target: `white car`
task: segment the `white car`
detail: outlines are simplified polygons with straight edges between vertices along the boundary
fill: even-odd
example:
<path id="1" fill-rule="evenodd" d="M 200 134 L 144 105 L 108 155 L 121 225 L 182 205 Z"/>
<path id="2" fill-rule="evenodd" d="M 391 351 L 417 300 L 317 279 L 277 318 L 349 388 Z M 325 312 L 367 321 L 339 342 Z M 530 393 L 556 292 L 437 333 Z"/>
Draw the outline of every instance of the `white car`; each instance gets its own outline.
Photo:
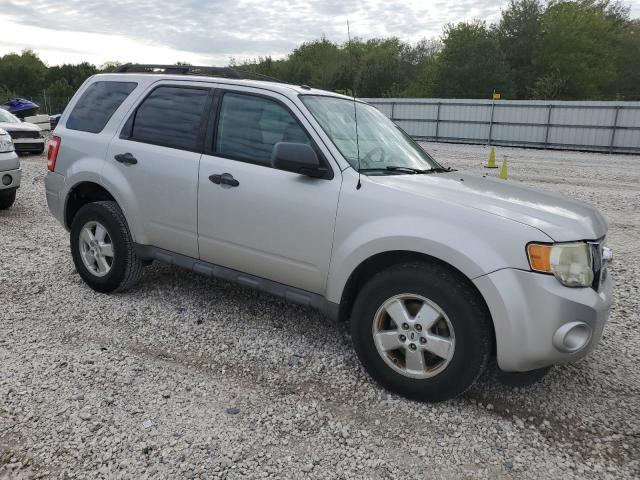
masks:
<path id="1" fill-rule="evenodd" d="M 22 121 L 17 117 L 6 110 L 0 108 L 0 128 L 6 131 L 12 138 L 14 146 L 16 152 L 21 153 L 23 152 L 28 153 L 43 154 L 45 146 L 45 139 L 46 133 L 37 125 Z"/>
<path id="2" fill-rule="evenodd" d="M 20 162 L 15 152 L 11 137 L 6 131 L 0 128 L 0 210 L 6 209 L 12 206 L 16 197 L 16 192 L 20 184 L 21 176 Z"/>

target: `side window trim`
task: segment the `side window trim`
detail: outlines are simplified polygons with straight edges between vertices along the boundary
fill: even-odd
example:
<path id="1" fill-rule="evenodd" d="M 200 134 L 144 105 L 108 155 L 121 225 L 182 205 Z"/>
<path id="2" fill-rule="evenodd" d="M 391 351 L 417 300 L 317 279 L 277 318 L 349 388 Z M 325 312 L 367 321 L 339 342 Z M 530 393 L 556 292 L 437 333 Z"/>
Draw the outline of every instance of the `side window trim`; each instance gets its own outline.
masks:
<path id="1" fill-rule="evenodd" d="M 287 111 L 302 130 L 306 134 L 322 165 L 326 168 L 327 172 L 325 176 L 319 178 L 330 180 L 334 177 L 333 167 L 319 147 L 318 144 L 307 128 L 302 124 L 297 116 L 289 106 L 281 100 L 271 95 L 247 91 L 221 88 L 216 88 L 214 92 L 214 98 L 210 119 L 212 118 L 213 128 L 208 129 L 205 148 L 203 152 L 205 154 L 254 165 L 266 168 L 273 168 L 260 161 L 246 158 L 229 155 L 217 152 L 216 144 L 217 145 L 220 116 L 224 95 L 228 93 L 232 94 L 257 97 L 271 101 L 282 107 Z"/>
<path id="2" fill-rule="evenodd" d="M 184 151 L 188 151 L 196 153 L 203 153 L 205 148 L 205 138 L 211 116 L 207 114 L 211 107 L 215 89 L 213 85 L 207 86 L 183 85 L 172 83 L 164 83 L 160 82 L 155 84 L 136 104 L 124 123 L 120 131 L 119 138 L 125 140 L 133 142 L 159 146 Z M 175 88 L 201 90 L 207 91 L 208 93 L 201 117 L 196 147 L 195 149 L 183 148 L 179 148 L 171 144 L 138 139 L 132 137 L 136 116 L 139 109 L 150 96 L 159 88 Z"/>

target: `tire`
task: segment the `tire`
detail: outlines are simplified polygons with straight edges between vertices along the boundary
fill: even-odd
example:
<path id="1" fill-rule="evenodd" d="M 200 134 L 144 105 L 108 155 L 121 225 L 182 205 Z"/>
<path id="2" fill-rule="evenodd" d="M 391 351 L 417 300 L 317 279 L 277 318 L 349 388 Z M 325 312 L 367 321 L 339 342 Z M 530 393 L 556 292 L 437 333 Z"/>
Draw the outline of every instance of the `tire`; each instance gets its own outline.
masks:
<path id="1" fill-rule="evenodd" d="M 538 383 L 546 376 L 551 369 L 551 367 L 544 367 L 535 370 L 524 372 L 506 372 L 498 369 L 497 374 L 497 378 L 501 384 L 506 386 L 524 388 Z"/>
<path id="2" fill-rule="evenodd" d="M 0 192 L 0 210 L 4 210 L 9 208 L 14 204 L 16 197 L 16 190 L 14 190 L 8 193 L 4 193 Z"/>
<path id="3" fill-rule="evenodd" d="M 143 272 L 143 264 L 136 254 L 133 241 L 125 218 L 119 206 L 114 201 L 100 201 L 86 204 L 79 209 L 72 222 L 70 236 L 70 243 L 73 260 L 77 270 L 82 279 L 94 290 L 105 293 L 125 290 L 137 283 Z M 93 256 L 89 249 L 89 243 L 93 243 L 91 247 L 98 251 L 97 256 Z M 87 235 L 85 230 L 89 230 L 92 235 Z M 104 234 L 99 226 L 106 230 Z"/>
<path id="4" fill-rule="evenodd" d="M 480 295 L 459 272 L 440 264 L 418 263 L 405 263 L 393 266 L 378 273 L 366 283 L 356 298 L 351 318 L 352 339 L 359 359 L 370 376 L 386 389 L 413 400 L 436 402 L 456 397 L 472 386 L 486 368 L 493 347 L 493 334 L 489 312 Z M 387 311 L 393 311 L 396 318 L 408 318 L 407 331 L 393 319 Z M 392 349 L 399 340 L 400 348 L 383 353 L 374 338 L 374 329 L 377 333 L 378 343 Z M 426 349 L 438 352 L 442 357 Z M 401 303 L 405 307 L 397 309 Z M 423 368 L 413 368 L 416 364 Z M 419 310 L 423 316 L 416 315 Z"/>

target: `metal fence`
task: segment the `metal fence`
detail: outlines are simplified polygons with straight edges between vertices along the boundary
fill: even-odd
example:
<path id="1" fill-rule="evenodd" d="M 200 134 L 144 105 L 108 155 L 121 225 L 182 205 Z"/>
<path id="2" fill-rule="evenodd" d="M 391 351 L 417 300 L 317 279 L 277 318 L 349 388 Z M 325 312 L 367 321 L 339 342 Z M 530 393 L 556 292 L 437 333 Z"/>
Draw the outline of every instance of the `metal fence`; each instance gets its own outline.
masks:
<path id="1" fill-rule="evenodd" d="M 415 138 L 420 140 L 543 148 L 630 153 L 640 153 L 640 102 L 532 101 L 436 99 L 391 99 L 372 98 L 364 100 L 375 106 Z"/>

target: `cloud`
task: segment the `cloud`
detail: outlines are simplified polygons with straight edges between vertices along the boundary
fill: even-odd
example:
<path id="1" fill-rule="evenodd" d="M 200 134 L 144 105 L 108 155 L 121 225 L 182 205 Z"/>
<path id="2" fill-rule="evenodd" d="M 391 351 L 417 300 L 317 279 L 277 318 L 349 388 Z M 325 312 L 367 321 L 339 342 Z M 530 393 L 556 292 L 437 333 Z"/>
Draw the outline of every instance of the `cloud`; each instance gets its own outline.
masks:
<path id="1" fill-rule="evenodd" d="M 95 35 L 121 39 L 119 44 L 138 45 L 147 49 L 157 49 L 209 61 L 225 61 L 232 57 L 244 59 L 270 55 L 276 57 L 283 56 L 303 42 L 324 36 L 333 41 L 346 42 L 346 21 L 350 20 L 352 35 L 365 39 L 384 36 L 396 36 L 411 42 L 440 35 L 445 24 L 465 20 L 482 19 L 492 21 L 497 19 L 507 0 L 462 0 L 454 2 L 439 0 L 188 0 L 168 2 L 151 0 L 2 0 L 3 6 L 0 15 L 15 25 L 48 30 L 53 36 L 73 32 L 80 46 L 88 36 Z M 111 59 L 118 59 L 132 52 L 113 51 Z M 634 8 L 640 9 L 640 0 L 633 0 Z M 25 47 L 31 46 L 25 38 Z"/>

